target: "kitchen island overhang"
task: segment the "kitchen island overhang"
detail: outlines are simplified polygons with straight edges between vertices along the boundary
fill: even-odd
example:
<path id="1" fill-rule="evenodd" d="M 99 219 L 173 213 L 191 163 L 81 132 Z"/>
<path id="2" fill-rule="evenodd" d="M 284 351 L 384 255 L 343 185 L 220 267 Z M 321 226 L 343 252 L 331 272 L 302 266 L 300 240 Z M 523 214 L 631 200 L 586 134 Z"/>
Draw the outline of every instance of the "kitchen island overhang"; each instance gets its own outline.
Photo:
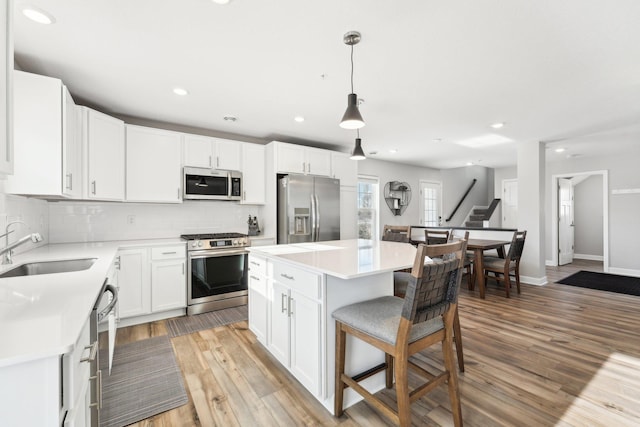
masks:
<path id="1" fill-rule="evenodd" d="M 249 327 L 265 347 L 319 401 L 333 414 L 334 407 L 335 325 L 331 315 L 338 308 L 361 301 L 393 294 L 393 271 L 412 267 L 417 248 L 405 243 L 353 239 L 346 240 L 257 247 L 249 249 Z M 346 374 L 354 374 L 384 363 L 384 353 L 353 337 L 348 337 L 346 365 Z M 384 373 L 379 373 L 360 383 L 373 394 L 385 387 Z M 348 388 L 345 392 L 345 407 L 351 406 L 362 398 Z"/>

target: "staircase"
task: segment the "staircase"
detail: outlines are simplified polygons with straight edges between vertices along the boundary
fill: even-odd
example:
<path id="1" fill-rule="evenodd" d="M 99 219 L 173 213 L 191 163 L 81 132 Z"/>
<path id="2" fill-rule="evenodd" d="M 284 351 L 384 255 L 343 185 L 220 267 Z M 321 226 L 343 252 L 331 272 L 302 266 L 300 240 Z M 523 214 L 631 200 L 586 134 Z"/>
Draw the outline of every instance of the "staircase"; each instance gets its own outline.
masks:
<path id="1" fill-rule="evenodd" d="M 469 215 L 469 219 L 465 223 L 465 227 L 482 228 L 484 225 L 484 221 L 488 221 L 490 219 L 494 212 L 501 199 L 494 199 L 491 203 L 488 208 L 482 208 L 474 209 L 472 213 Z"/>

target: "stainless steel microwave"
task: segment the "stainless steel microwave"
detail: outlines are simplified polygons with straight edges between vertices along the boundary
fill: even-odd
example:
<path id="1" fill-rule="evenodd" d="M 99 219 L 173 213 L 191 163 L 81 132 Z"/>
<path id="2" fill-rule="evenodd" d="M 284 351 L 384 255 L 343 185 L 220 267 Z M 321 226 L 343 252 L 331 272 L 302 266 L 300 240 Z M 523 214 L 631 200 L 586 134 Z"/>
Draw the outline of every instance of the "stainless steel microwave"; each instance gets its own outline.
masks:
<path id="1" fill-rule="evenodd" d="M 203 168 L 184 167 L 184 193 L 183 198 L 193 200 L 241 200 L 242 192 L 242 173 L 238 171 L 215 170 Z"/>

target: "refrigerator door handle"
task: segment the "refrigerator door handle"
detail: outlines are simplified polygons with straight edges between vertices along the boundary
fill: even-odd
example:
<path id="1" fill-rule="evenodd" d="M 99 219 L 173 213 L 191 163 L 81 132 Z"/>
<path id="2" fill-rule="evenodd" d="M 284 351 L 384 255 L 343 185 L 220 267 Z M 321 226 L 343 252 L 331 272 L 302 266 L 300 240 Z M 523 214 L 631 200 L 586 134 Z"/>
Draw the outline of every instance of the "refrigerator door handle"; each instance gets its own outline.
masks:
<path id="1" fill-rule="evenodd" d="M 315 195 L 311 193 L 310 197 L 311 209 L 311 218 L 310 222 L 311 228 L 311 242 L 316 241 L 316 212 Z"/>
<path id="2" fill-rule="evenodd" d="M 315 201 L 315 205 L 316 213 L 315 211 L 316 226 L 316 230 L 315 241 L 319 241 L 320 237 L 319 235 L 320 233 L 320 223 L 321 219 L 320 215 L 319 202 L 317 194 L 314 194 Z"/>

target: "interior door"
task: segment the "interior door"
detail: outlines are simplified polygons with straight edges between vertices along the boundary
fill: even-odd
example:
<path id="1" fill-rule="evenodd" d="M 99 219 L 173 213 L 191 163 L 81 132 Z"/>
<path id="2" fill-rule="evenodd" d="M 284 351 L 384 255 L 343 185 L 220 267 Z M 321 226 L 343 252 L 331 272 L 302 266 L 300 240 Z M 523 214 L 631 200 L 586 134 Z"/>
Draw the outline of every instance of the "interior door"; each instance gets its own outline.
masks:
<path id="1" fill-rule="evenodd" d="M 440 226 L 442 221 L 442 213 L 441 209 L 442 205 L 442 185 L 438 182 L 434 182 L 420 181 L 420 225 L 427 226 Z"/>
<path id="2" fill-rule="evenodd" d="M 518 215 L 518 180 L 503 180 L 502 218 L 502 228 L 510 228 L 517 229 L 518 225 L 517 219 Z"/>
<path id="3" fill-rule="evenodd" d="M 559 265 L 569 264 L 573 261 L 574 241 L 574 196 L 573 185 L 570 179 L 560 178 L 558 181 L 558 243 L 559 253 L 558 255 Z"/>

